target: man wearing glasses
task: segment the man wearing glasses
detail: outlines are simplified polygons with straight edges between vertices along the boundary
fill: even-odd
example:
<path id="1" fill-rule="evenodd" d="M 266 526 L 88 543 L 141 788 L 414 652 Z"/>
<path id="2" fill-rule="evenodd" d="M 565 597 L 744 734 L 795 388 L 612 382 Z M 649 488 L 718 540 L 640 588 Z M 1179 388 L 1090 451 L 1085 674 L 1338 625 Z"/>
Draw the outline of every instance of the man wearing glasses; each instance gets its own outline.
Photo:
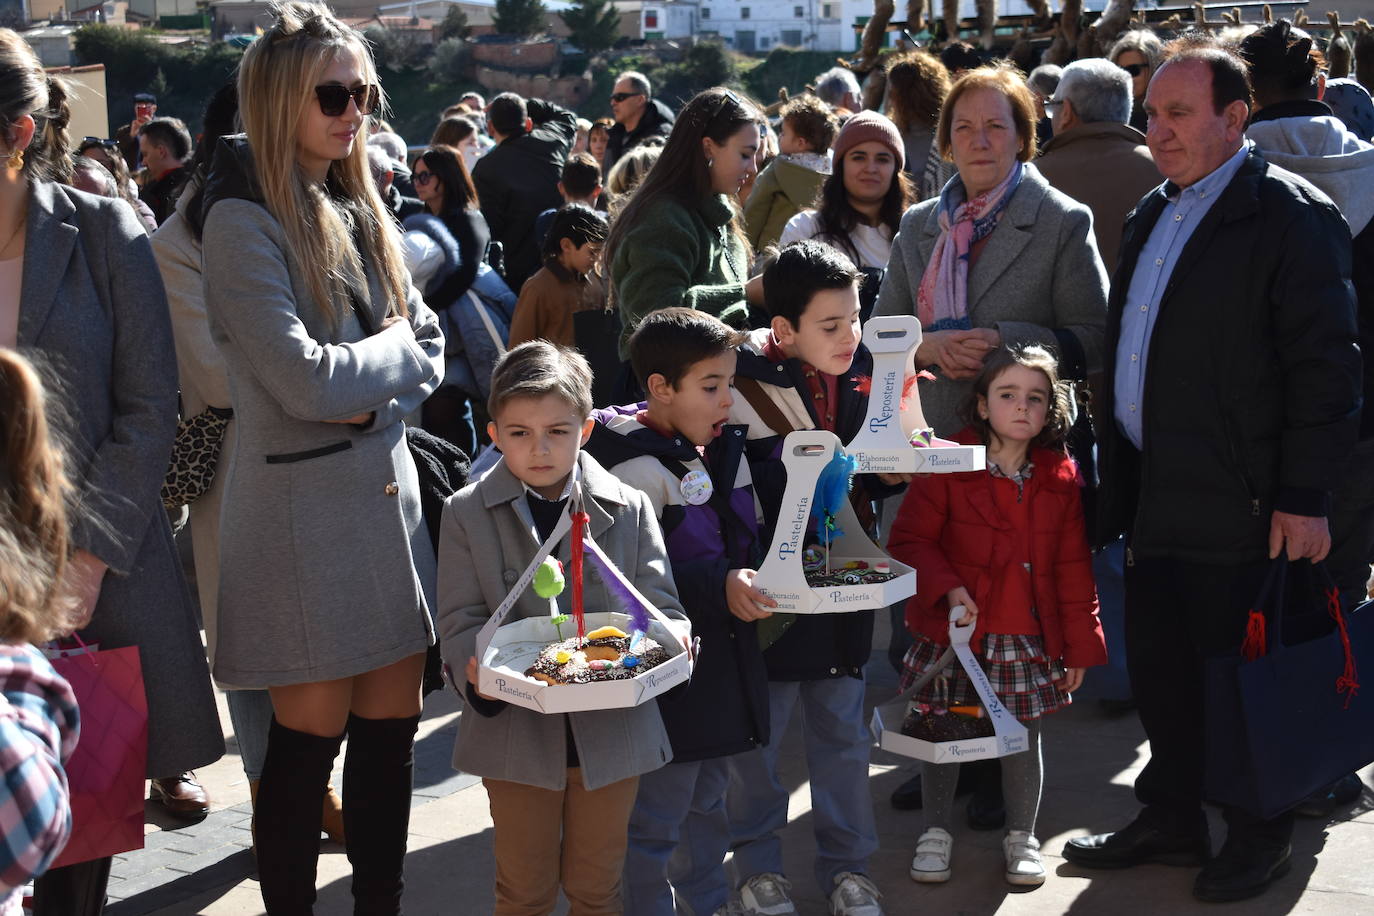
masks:
<path id="1" fill-rule="evenodd" d="M 651 85 L 643 74 L 632 70 L 621 74 L 614 85 L 610 101 L 615 124 L 610 128 L 602 174 L 609 174 L 610 169 L 621 156 L 651 138 L 666 138 L 671 131 L 675 117 L 671 109 L 651 96 Z"/>

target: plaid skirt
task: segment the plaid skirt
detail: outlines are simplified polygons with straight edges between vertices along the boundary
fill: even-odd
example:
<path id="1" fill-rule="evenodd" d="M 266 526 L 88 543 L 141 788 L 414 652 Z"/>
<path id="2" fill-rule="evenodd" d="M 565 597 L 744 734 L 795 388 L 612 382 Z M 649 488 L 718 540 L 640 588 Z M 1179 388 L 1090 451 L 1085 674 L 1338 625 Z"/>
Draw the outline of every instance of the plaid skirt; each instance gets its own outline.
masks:
<path id="1" fill-rule="evenodd" d="M 1043 642 L 1040 636 L 986 634 L 980 662 L 994 691 L 1007 709 L 1019 720 L 1035 719 L 1069 705 L 1072 697 L 1057 686 L 1055 679 L 1064 677 L 1065 669 L 1056 661 L 1049 661 L 1044 656 Z M 904 690 L 936 664 L 947 648 L 924 636 L 918 636 L 904 658 L 900 688 Z M 948 678 L 948 704 L 953 705 L 981 704 L 976 691 L 958 659 L 954 657 L 941 673 Z M 936 699 L 938 675 L 921 688 L 912 698 L 915 702 L 930 704 Z"/>

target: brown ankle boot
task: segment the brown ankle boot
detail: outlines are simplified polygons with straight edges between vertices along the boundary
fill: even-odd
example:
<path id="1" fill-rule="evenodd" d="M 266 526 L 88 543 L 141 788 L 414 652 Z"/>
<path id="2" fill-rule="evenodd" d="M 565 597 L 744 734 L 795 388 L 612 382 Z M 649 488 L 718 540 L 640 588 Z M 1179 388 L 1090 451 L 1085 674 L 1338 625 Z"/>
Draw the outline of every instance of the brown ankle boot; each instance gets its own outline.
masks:
<path id="1" fill-rule="evenodd" d="M 332 785 L 327 786 L 323 802 L 321 825 L 322 829 L 328 836 L 330 840 L 341 845 L 345 845 L 345 833 L 342 801 Z"/>

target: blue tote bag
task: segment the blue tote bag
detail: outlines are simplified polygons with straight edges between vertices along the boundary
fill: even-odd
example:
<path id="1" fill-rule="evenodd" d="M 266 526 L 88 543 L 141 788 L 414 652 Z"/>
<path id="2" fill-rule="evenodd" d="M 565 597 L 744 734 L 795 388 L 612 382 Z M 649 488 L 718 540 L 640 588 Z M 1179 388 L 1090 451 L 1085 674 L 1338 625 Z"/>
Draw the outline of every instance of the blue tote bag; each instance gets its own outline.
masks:
<path id="1" fill-rule="evenodd" d="M 1362 692 L 1358 682 L 1362 668 L 1374 676 L 1374 602 L 1366 602 L 1343 614 L 1335 585 L 1322 565 L 1311 567 L 1312 576 L 1296 576 L 1298 588 L 1288 589 L 1289 562 L 1281 557 L 1272 563 L 1250 615 L 1241 652 L 1207 659 L 1205 678 L 1206 740 L 1206 794 L 1209 801 L 1233 806 L 1265 819 L 1281 814 L 1312 793 L 1374 761 L 1374 687 Z"/>

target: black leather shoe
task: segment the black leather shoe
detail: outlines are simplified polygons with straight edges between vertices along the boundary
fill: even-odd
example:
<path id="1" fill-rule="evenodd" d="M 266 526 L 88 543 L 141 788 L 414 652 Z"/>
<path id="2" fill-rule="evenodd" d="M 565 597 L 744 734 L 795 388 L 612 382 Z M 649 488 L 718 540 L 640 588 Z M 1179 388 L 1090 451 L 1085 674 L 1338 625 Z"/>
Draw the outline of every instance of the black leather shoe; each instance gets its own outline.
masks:
<path id="1" fill-rule="evenodd" d="M 1006 809 L 1000 785 L 992 787 L 981 787 L 970 797 L 966 809 L 967 823 L 971 829 L 981 831 L 998 830 L 1006 825 Z"/>
<path id="2" fill-rule="evenodd" d="M 1198 831 L 1185 833 L 1168 832 L 1157 828 L 1138 818 L 1129 825 L 1114 833 L 1072 838 L 1066 843 L 1063 854 L 1066 860 L 1081 867 L 1107 869 L 1125 868 L 1148 863 L 1182 866 L 1198 866 L 1206 863 L 1210 855 L 1210 840 L 1205 827 Z"/>
<path id="3" fill-rule="evenodd" d="M 1228 839 L 1220 853 L 1205 866 L 1195 880 L 1193 894 L 1197 899 L 1207 902 L 1228 902 L 1248 899 L 1262 894 L 1270 885 L 1288 872 L 1291 865 L 1291 846 L 1267 847 Z"/>

